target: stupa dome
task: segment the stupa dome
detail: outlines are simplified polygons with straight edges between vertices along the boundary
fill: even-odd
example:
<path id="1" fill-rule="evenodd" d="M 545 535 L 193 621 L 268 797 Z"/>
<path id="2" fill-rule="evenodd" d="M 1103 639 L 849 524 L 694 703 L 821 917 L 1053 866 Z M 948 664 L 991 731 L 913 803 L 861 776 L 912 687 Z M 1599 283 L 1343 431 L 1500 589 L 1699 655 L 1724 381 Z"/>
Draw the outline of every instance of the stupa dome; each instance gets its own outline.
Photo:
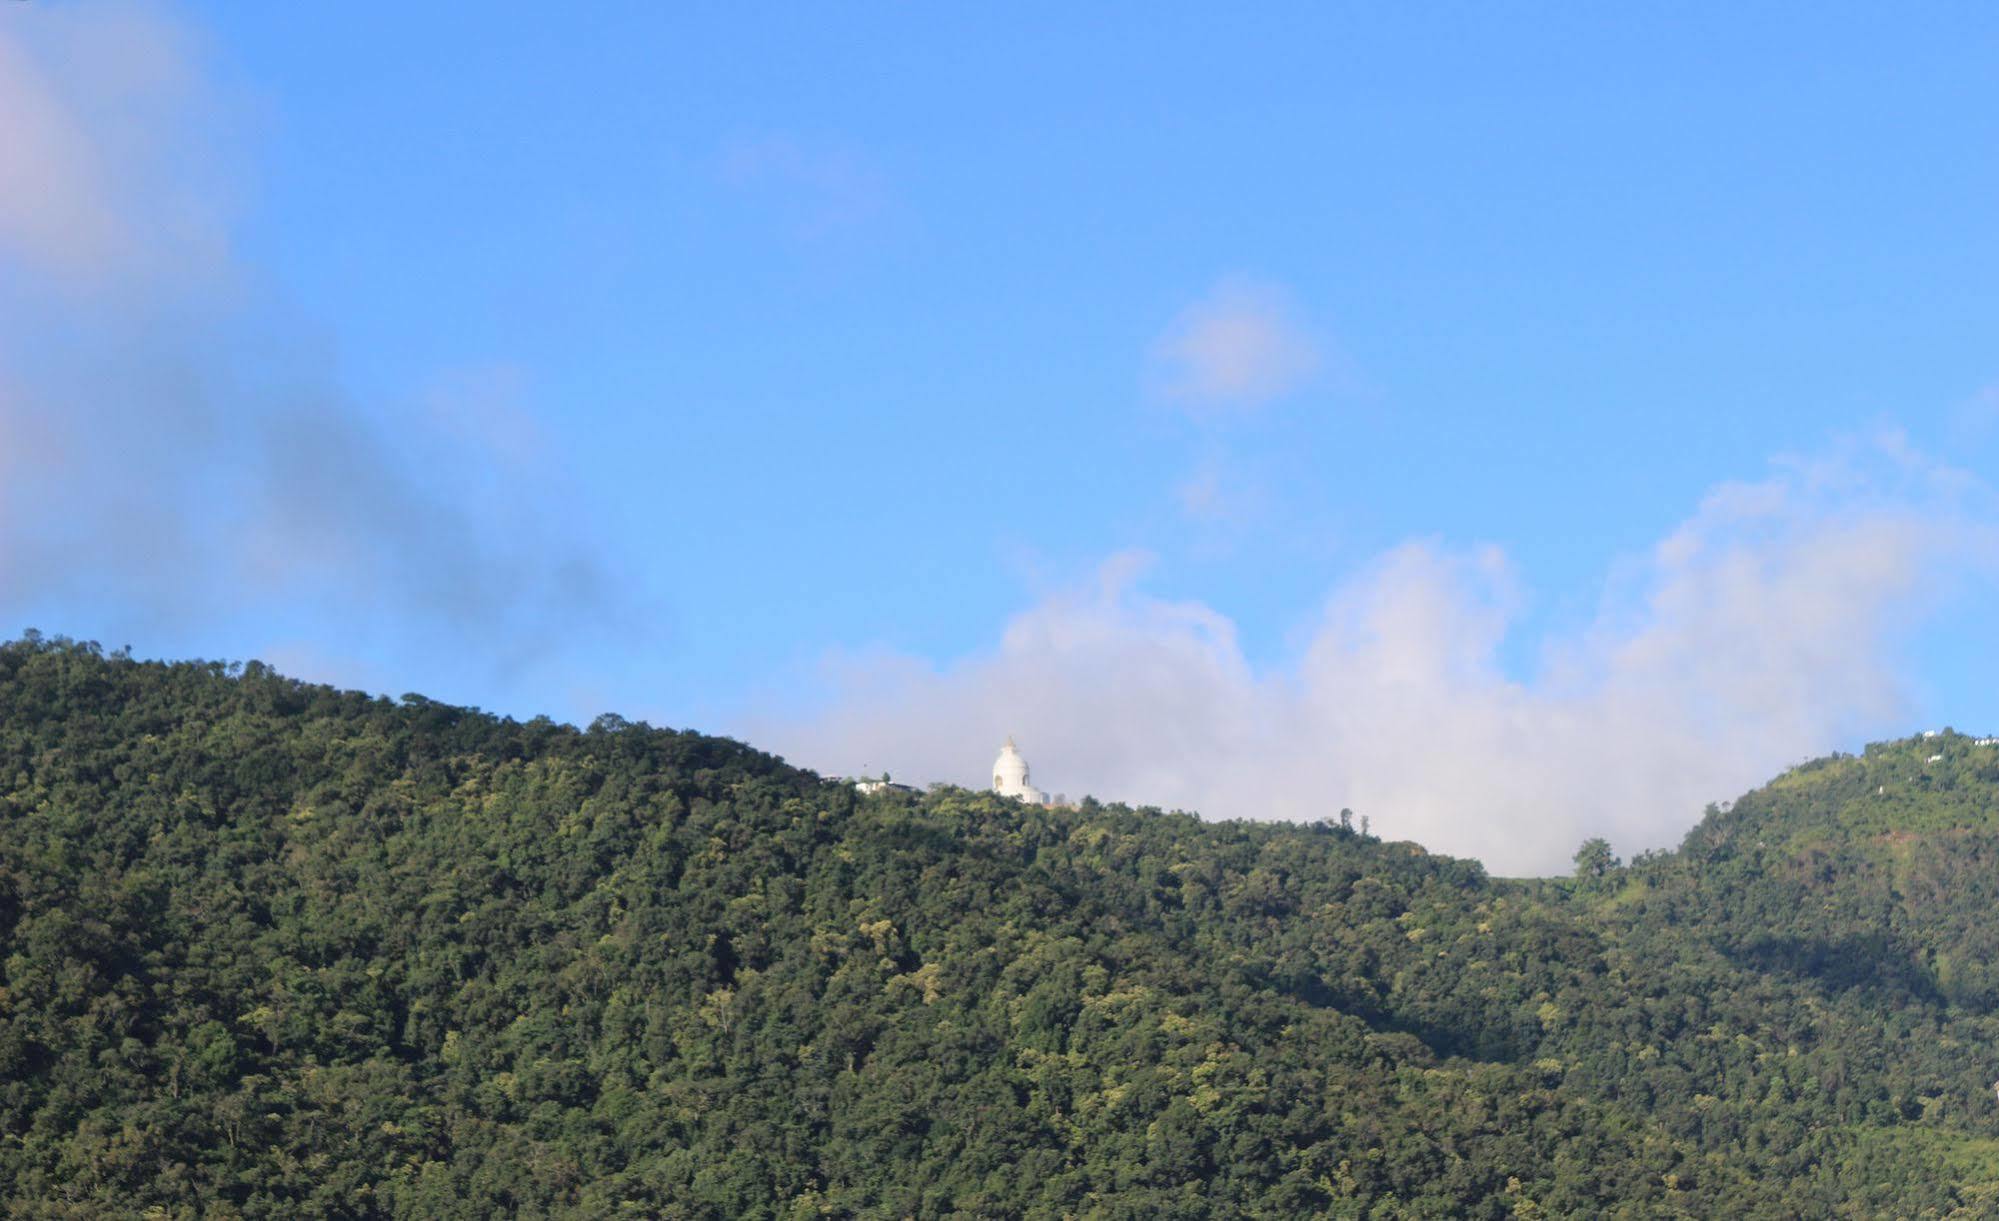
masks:
<path id="1" fill-rule="evenodd" d="M 1005 742 L 993 766 L 993 791 L 1004 796 L 1014 797 L 1035 804 L 1046 804 L 1047 796 L 1029 783 L 1029 765 L 1019 751 L 1010 735 Z"/>

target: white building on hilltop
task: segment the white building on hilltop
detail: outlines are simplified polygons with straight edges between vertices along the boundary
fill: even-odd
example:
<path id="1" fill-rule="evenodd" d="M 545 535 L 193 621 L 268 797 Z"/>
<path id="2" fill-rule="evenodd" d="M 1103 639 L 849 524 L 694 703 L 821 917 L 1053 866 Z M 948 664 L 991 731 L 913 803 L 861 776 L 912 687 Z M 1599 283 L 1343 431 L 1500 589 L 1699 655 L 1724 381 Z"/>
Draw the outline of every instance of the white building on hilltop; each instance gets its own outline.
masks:
<path id="1" fill-rule="evenodd" d="M 1012 738 L 1008 737 L 993 766 L 993 791 L 1000 795 L 1013 798 L 1037 805 L 1050 804 L 1047 795 L 1029 783 L 1029 766 L 1019 752 Z"/>

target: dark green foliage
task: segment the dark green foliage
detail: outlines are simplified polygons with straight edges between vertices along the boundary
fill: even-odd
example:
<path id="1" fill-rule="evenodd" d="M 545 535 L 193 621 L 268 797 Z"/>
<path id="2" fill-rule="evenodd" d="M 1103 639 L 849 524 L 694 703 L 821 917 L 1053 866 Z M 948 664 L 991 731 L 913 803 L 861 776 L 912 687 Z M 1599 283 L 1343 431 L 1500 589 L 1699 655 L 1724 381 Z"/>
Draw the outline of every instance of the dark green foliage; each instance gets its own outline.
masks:
<path id="1" fill-rule="evenodd" d="M 1614 854 L 1607 840 L 1600 838 L 1590 838 L 1583 843 L 1573 858 L 1575 867 L 1574 875 L 1579 889 L 1598 893 L 1607 888 L 1621 864 Z"/>
<path id="2" fill-rule="evenodd" d="M 668 1216 L 1986 1216 L 1999 1202 L 1994 946 L 1999 775 L 1962 739 L 1946 765 L 1910 765 L 1929 742 L 1807 768 L 1707 820 L 1680 852 L 1623 866 L 1590 848 L 1574 881 L 1512 882 L 1352 827 L 1217 823 L 1109 805 L 1046 811 L 959 790 L 863 797 L 732 742 L 601 719 L 587 731 L 301 685 L 258 666 L 158 665 L 33 638 L 0 648 L 0 1193 L 18 1216 Z"/>

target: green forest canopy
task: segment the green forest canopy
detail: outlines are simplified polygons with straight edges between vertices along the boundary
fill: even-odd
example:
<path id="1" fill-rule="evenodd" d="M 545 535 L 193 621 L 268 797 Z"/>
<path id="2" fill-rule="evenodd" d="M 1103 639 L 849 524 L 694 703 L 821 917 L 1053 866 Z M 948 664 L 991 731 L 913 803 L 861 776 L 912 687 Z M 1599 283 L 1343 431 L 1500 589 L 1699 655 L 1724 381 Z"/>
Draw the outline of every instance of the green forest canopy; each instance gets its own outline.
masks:
<path id="1" fill-rule="evenodd" d="M 1707 816 L 1678 850 L 1623 863 L 1587 844 L 1573 879 L 1516 881 L 1344 826 L 1218 822 L 1110 804 L 1043 810 L 956 788 L 865 796 L 731 741 L 602 718 L 586 730 L 300 684 L 257 664 L 154 663 L 35 635 L 0 647 L 0 1199 L 21 1217 L 956 1216 L 1990 1216 L 1999 1213 L 1999 926 L 1999 750 L 1950 733 L 1816 761 Z"/>

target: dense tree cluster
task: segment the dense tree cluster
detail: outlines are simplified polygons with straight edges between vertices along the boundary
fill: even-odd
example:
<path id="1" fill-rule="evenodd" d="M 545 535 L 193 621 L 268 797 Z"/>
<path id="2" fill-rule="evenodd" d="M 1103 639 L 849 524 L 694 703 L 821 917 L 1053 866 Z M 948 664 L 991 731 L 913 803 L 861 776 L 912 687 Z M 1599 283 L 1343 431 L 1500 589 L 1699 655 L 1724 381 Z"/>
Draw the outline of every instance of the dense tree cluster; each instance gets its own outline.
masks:
<path id="1" fill-rule="evenodd" d="M 0 1199 L 22 1217 L 955 1216 L 1989 1216 L 1999 1209 L 1998 1070 L 1999 753 L 1952 735 L 1810 764 L 1705 820 L 1679 851 L 1620 864 L 1603 844 L 1584 845 L 1574 880 L 1508 881 L 1351 826 L 1224 823 L 1095 803 L 1051 811 L 955 789 L 862 796 L 733 742 L 603 718 L 587 730 L 301 684 L 257 665 L 156 664 L 33 636 L 0 648 Z"/>

